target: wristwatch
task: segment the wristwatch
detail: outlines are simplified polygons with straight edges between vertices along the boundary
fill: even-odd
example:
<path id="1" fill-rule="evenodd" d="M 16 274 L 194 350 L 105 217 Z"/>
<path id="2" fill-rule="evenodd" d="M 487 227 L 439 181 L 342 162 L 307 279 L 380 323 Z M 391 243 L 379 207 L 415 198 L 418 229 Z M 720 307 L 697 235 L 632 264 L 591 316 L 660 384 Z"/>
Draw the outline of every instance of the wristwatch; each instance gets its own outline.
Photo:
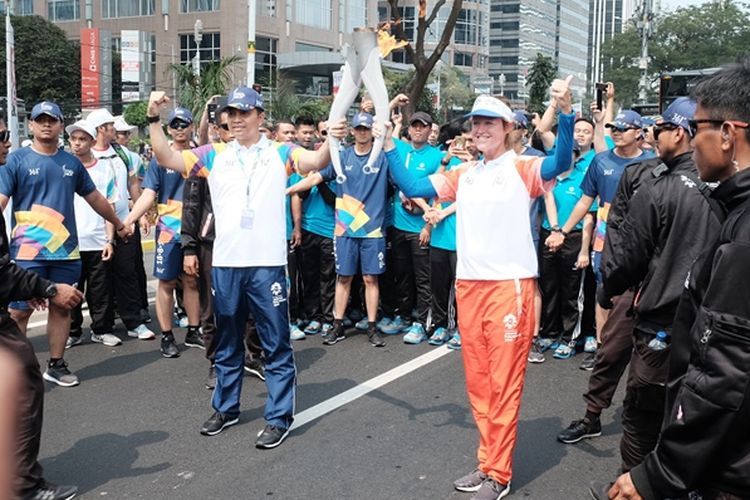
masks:
<path id="1" fill-rule="evenodd" d="M 156 116 L 147 116 L 147 122 L 150 124 L 156 123 L 160 122 L 160 116 L 158 115 Z"/>
<path id="2" fill-rule="evenodd" d="M 559 225 L 555 225 L 551 227 L 551 231 L 554 232 L 562 232 L 560 227 Z"/>
<path id="3" fill-rule="evenodd" d="M 55 283 L 51 284 L 46 288 L 44 292 L 43 297 L 48 299 L 52 298 L 56 296 L 58 292 L 56 285 Z"/>

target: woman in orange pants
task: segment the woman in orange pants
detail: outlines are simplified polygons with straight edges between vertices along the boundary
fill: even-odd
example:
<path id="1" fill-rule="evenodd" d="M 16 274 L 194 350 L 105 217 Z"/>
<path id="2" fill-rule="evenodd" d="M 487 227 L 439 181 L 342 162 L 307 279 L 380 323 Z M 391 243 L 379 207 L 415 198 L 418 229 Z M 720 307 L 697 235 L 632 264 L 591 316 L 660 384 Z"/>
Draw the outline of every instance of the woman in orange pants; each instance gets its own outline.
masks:
<path id="1" fill-rule="evenodd" d="M 503 102 L 489 96 L 477 97 L 471 113 L 473 141 L 484 157 L 480 161 L 465 163 L 454 169 L 421 179 L 413 179 L 400 161 L 387 131 L 385 148 L 392 177 L 407 197 L 436 197 L 441 200 L 457 202 L 457 308 L 462 337 L 462 349 L 468 395 L 480 436 L 477 469 L 453 483 L 457 490 L 475 492 L 473 500 L 496 500 L 509 495 L 512 470 L 512 455 L 516 440 L 518 417 L 528 354 L 536 323 L 535 301 L 537 269 L 537 259 L 528 219 L 530 202 L 552 187 L 556 176 L 569 168 L 572 160 L 573 119 L 569 89 L 570 78 L 553 82 L 551 92 L 560 112 L 555 156 L 544 158 L 518 156 L 507 145 L 507 136 L 514 126 L 513 113 Z"/>

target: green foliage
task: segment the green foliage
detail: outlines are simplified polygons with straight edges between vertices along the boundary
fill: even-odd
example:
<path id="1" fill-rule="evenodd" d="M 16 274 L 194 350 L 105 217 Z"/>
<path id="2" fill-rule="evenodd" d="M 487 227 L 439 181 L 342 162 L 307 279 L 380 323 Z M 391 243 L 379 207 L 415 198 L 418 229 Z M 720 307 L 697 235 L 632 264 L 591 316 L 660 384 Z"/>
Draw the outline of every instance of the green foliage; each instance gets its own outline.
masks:
<path id="1" fill-rule="evenodd" d="M 557 76 L 557 68 L 551 58 L 538 53 L 528 73 L 526 82 L 529 89 L 529 99 L 527 104 L 529 112 L 536 112 L 541 115 L 545 109 L 544 101 L 548 99 L 550 85 Z"/>
<path id="2" fill-rule="evenodd" d="M 173 64 L 168 67 L 177 81 L 177 101 L 180 106 L 190 109 L 194 116 L 196 121 L 199 121 L 206 102 L 214 95 L 226 95 L 229 91 L 232 84 L 232 66 L 242 60 L 237 55 L 226 58 L 222 58 L 218 61 L 213 61 L 201 66 L 201 73 L 199 78 L 193 72 L 191 64 Z"/>
<path id="3" fill-rule="evenodd" d="M 737 2 L 728 1 L 719 3 L 708 2 L 700 5 L 685 7 L 663 14 L 655 19 L 655 34 L 649 44 L 649 77 L 651 97 L 655 98 L 658 91 L 659 72 L 717 67 L 733 61 L 750 47 L 750 13 Z M 602 47 L 602 59 L 604 63 L 604 79 L 615 83 L 619 103 L 626 107 L 637 101 L 640 72 L 638 68 L 641 46 L 640 36 L 633 27 L 613 38 Z"/>
<path id="4" fill-rule="evenodd" d="M 383 74 L 389 97 L 392 98 L 401 93 L 409 94 L 407 90 L 409 83 L 414 79 L 415 70 L 411 70 L 404 72 L 399 72 L 383 68 Z M 414 111 L 423 111 L 428 113 L 435 119 L 437 114 L 433 104 L 434 95 L 429 88 L 425 87 L 419 96 L 414 106 Z"/>
<path id="5" fill-rule="evenodd" d="M 64 113 L 68 116 L 76 116 L 80 109 L 81 90 L 80 69 L 80 49 L 78 43 L 68 40 L 63 30 L 39 16 L 13 16 L 11 20 L 15 34 L 15 49 L 17 97 L 24 100 L 29 108 L 35 103 L 44 100 L 51 100 L 60 104 Z M 0 67 L 0 87 L 2 95 L 6 95 L 6 68 L 4 62 Z M 0 59 L 5 62 L 5 29 L 0 32 Z"/>
<path id="6" fill-rule="evenodd" d="M 126 122 L 131 125 L 136 126 L 140 129 L 146 128 L 148 126 L 147 117 L 147 110 L 148 104 L 144 101 L 128 104 L 124 110 L 123 116 Z"/>
<path id="7" fill-rule="evenodd" d="M 295 84 L 292 80 L 286 79 L 280 79 L 276 88 L 276 92 L 266 99 L 266 115 L 273 119 L 286 119 L 294 121 L 298 116 L 310 116 L 316 120 L 327 119 L 332 101 L 331 97 L 317 98 L 300 98 L 295 89 Z"/>
<path id="8" fill-rule="evenodd" d="M 439 112 L 440 118 L 440 122 L 446 122 L 453 113 L 453 108 L 462 108 L 468 112 L 476 96 L 472 89 L 469 76 L 454 67 L 443 66 L 439 71 L 440 85 L 440 107 Z"/>

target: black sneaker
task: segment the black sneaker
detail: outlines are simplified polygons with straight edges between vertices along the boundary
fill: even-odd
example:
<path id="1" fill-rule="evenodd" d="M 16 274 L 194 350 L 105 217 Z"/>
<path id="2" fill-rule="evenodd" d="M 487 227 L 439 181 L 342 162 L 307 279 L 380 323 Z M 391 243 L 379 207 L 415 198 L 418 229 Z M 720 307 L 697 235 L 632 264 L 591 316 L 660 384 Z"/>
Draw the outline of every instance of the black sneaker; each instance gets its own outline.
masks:
<path id="1" fill-rule="evenodd" d="M 369 329 L 367 333 L 370 344 L 375 347 L 385 347 L 386 343 L 381 334 L 377 328 L 374 329 L 370 330 Z"/>
<path id="2" fill-rule="evenodd" d="M 161 339 L 161 343 L 160 350 L 163 357 L 168 358 L 175 358 L 180 356 L 180 353 L 178 349 L 173 335 L 163 335 Z"/>
<path id="3" fill-rule="evenodd" d="M 215 412 L 203 425 L 200 431 L 201 435 L 212 436 L 219 434 L 227 427 L 234 425 L 238 423 L 238 417 L 230 417 L 219 412 Z"/>
<path id="4" fill-rule="evenodd" d="M 67 364 L 62 358 L 53 363 L 49 362 L 46 370 L 43 375 L 43 378 L 48 381 L 63 387 L 70 387 L 79 385 L 79 378 L 69 370 Z"/>
<path id="5" fill-rule="evenodd" d="M 595 363 L 596 352 L 591 353 L 586 353 L 584 359 L 581 363 L 579 369 L 587 371 L 593 371 Z"/>
<path id="6" fill-rule="evenodd" d="M 36 488 L 23 496 L 23 500 L 69 500 L 73 498 L 77 495 L 78 489 L 76 486 L 62 485 L 56 485 L 45 482 Z"/>
<path id="7" fill-rule="evenodd" d="M 185 345 L 189 347 L 199 348 L 200 349 L 205 350 L 205 342 L 202 334 L 197 330 L 189 330 L 186 334 L 185 341 Z"/>
<path id="8" fill-rule="evenodd" d="M 278 427 L 268 424 L 258 435 L 255 444 L 256 448 L 265 449 L 271 449 L 280 445 L 289 433 L 289 429 Z"/>
<path id="9" fill-rule="evenodd" d="M 254 359 L 249 359 L 245 358 L 244 368 L 245 372 L 256 377 L 262 381 L 266 380 L 265 374 L 265 370 L 264 361 L 258 358 Z"/>
<path id="10" fill-rule="evenodd" d="M 569 427 L 560 432 L 557 437 L 558 441 L 567 444 L 571 444 L 576 443 L 586 438 L 591 438 L 601 436 L 601 424 L 598 418 L 592 421 L 585 417 L 582 419 L 573 421 L 569 426 Z"/>
<path id="11" fill-rule="evenodd" d="M 322 343 L 326 345 L 334 345 L 339 341 L 345 339 L 344 331 L 343 326 L 340 326 L 329 329 L 321 335 Z"/>
<path id="12" fill-rule="evenodd" d="M 208 374 L 205 385 L 206 389 L 211 390 L 215 389 L 216 383 L 216 374 L 215 365 L 211 364 L 209 368 Z"/>

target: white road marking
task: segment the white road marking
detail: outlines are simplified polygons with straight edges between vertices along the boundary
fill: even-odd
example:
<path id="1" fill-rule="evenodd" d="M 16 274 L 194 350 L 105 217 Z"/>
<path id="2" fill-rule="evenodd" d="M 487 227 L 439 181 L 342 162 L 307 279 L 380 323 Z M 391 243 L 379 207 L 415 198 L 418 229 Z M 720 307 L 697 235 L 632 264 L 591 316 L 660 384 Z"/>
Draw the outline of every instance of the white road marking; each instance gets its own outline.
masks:
<path id="1" fill-rule="evenodd" d="M 291 429 L 295 429 L 305 425 L 391 382 L 449 354 L 451 350 L 444 345 L 405 363 L 382 374 L 368 380 L 348 390 L 318 404 L 295 415 Z"/>

